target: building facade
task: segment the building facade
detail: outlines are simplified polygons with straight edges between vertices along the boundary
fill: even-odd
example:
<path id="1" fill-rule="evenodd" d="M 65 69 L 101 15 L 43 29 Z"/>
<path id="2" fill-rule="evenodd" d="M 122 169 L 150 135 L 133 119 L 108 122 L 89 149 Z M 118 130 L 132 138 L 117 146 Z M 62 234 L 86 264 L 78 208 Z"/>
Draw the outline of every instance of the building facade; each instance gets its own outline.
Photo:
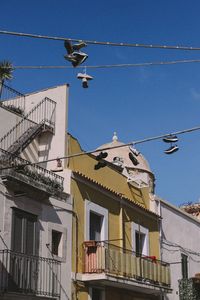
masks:
<path id="1" fill-rule="evenodd" d="M 171 281 L 172 293 L 164 296 L 166 300 L 195 300 L 200 299 L 200 282 L 199 278 L 200 262 L 200 247 L 199 243 L 200 237 L 200 224 L 199 220 L 185 212 L 181 209 L 160 198 L 156 197 L 154 202 L 154 204 L 162 219 L 160 230 L 161 252 L 161 258 L 170 264 L 171 274 Z"/>
<path id="2" fill-rule="evenodd" d="M 123 174 L 123 169 L 121 165 L 112 163 L 108 160 L 101 160 L 98 155 L 105 157 L 105 152 L 100 151 L 94 155 L 83 155 L 75 157 L 69 159 L 68 166 L 72 171 L 71 190 L 74 206 L 73 231 L 73 261 L 72 265 L 73 279 L 73 299 L 85 300 L 132 299 L 130 300 L 147 299 L 162 299 L 163 295 L 171 292 L 170 281 L 170 269 L 168 264 L 160 261 L 159 227 L 160 221 L 159 216 L 149 210 L 149 188 L 146 183 L 141 186 L 141 182 L 135 184 L 127 176 Z M 82 151 L 77 140 L 69 135 L 68 148 L 69 154 L 78 153 Z M 144 175 L 151 172 L 144 170 Z M 144 162 L 140 156 L 140 164 Z M 121 161 L 126 159 L 123 154 Z"/>
<path id="3" fill-rule="evenodd" d="M 0 134 L 0 258 L 0 299 L 63 299 L 71 299 L 71 252 L 72 200 L 70 196 L 70 172 L 63 167 L 60 160 L 45 162 L 56 157 L 64 156 L 66 151 L 67 106 L 68 98 L 68 85 L 63 85 L 27 95 L 23 95 L 5 85 L 1 95 L 0 116 L 1 123 Z M 43 162 L 37 165 L 33 162 Z"/>

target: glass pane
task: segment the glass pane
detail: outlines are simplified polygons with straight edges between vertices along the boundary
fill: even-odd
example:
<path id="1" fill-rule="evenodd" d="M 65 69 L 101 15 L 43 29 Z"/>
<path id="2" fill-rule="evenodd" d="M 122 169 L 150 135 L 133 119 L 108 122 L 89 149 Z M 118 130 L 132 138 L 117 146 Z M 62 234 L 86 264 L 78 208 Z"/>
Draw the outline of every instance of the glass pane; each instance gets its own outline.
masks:
<path id="1" fill-rule="evenodd" d="M 35 254 L 35 242 L 34 244 L 35 240 L 35 222 L 33 220 L 27 219 L 26 226 L 26 246 L 25 253 L 27 254 L 31 254 L 29 255 Z"/>
<path id="2" fill-rule="evenodd" d="M 13 233 L 13 250 L 17 252 L 22 252 L 23 250 L 23 245 L 22 240 L 23 236 L 22 232 L 23 222 L 23 218 L 20 213 L 15 212 L 14 215 Z"/>
<path id="3" fill-rule="evenodd" d="M 135 241 L 136 245 L 135 243 L 136 255 L 138 255 L 139 256 L 143 254 L 144 246 L 145 238 L 145 234 L 141 233 L 140 233 L 136 231 L 135 234 Z"/>
<path id="4" fill-rule="evenodd" d="M 36 248 L 35 240 L 36 238 L 36 231 L 35 233 L 37 218 L 35 215 L 33 215 L 25 212 L 18 209 L 13 209 L 13 224 L 12 239 L 13 243 L 12 247 L 14 251 L 29 254 L 35 254 Z"/>
<path id="5" fill-rule="evenodd" d="M 182 277 L 183 279 L 187 279 L 188 277 L 188 256 L 187 256 L 183 254 L 181 254 L 181 258 L 182 270 Z"/>
<path id="6" fill-rule="evenodd" d="M 101 216 L 92 212 L 90 212 L 90 240 L 94 240 L 99 241 L 101 240 L 101 234 L 102 226 L 103 216 Z"/>
<path id="7" fill-rule="evenodd" d="M 92 291 L 92 300 L 100 300 L 103 298 L 101 297 L 102 291 L 99 289 L 93 288 Z"/>
<path id="8" fill-rule="evenodd" d="M 62 234 L 61 232 L 56 231 L 52 230 L 52 253 L 53 255 L 57 255 L 58 257 L 59 253 L 59 247 L 61 242 Z"/>

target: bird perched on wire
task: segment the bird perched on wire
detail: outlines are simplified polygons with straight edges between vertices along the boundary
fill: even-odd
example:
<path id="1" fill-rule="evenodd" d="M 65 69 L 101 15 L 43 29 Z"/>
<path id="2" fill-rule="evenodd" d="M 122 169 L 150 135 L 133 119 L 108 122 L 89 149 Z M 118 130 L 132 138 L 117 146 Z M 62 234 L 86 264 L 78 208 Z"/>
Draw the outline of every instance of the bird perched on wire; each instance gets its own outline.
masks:
<path id="1" fill-rule="evenodd" d="M 74 67 L 76 67 L 84 62 L 88 57 L 89 56 L 85 53 L 80 51 L 80 49 L 86 46 L 87 46 L 85 42 L 81 42 L 77 44 L 72 45 L 70 41 L 69 40 L 65 40 L 64 43 L 65 49 L 67 50 L 67 54 L 65 55 L 64 56 L 65 59 L 71 62 Z"/>

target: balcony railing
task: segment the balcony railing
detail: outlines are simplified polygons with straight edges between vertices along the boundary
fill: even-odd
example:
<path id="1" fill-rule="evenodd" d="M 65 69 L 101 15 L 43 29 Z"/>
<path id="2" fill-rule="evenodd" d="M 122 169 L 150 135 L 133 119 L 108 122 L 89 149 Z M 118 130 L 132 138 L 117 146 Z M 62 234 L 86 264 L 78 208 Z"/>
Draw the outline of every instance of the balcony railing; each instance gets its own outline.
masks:
<path id="1" fill-rule="evenodd" d="M 4 84 L 2 84 L 0 91 L 0 104 L 6 107 L 16 113 L 20 114 L 24 114 L 25 106 L 25 95 L 24 95 L 12 88 Z"/>
<path id="2" fill-rule="evenodd" d="M 45 191 L 51 194 L 56 194 L 56 192 L 63 192 L 63 186 L 64 178 L 52 172 L 37 165 L 30 165 L 30 162 L 23 159 L 15 156 L 8 152 L 0 148 L 0 176 L 6 176 L 14 178 L 20 181 Z"/>
<path id="3" fill-rule="evenodd" d="M 21 142 L 23 147 L 23 137 L 21 140 L 19 139 L 25 135 L 29 138 L 29 134 L 34 127 L 38 125 L 43 125 L 44 128 L 49 129 L 54 133 L 55 127 L 55 118 L 56 102 L 46 97 L 35 106 L 13 127 L 0 139 L 0 147 L 4 149 L 5 150 L 10 151 L 9 148 L 15 143 L 20 144 Z M 30 136 L 29 142 L 31 142 L 31 138 Z M 26 142 L 25 145 L 26 147 Z"/>
<path id="4" fill-rule="evenodd" d="M 54 297 L 59 297 L 60 295 L 61 263 L 53 259 L 28 255 L 23 254 L 14 252 L 6 249 L 7 250 L 0 250 L 0 292 L 13 292 L 43 296 Z"/>
<path id="5" fill-rule="evenodd" d="M 170 271 L 169 264 L 162 262 L 158 260 L 154 257 L 149 257 L 137 256 L 134 252 L 103 242 L 88 241 L 84 243 L 84 266 L 83 273 L 104 273 L 108 275 L 115 275 L 123 278 L 124 279 L 132 279 L 156 285 L 170 287 Z"/>
<path id="6" fill-rule="evenodd" d="M 27 113 L 25 117 L 30 120 L 38 124 L 42 122 L 43 122 L 50 126 L 54 131 L 55 123 L 55 118 L 56 106 L 56 102 L 51 99 L 47 97 L 46 97 L 42 100 Z"/>

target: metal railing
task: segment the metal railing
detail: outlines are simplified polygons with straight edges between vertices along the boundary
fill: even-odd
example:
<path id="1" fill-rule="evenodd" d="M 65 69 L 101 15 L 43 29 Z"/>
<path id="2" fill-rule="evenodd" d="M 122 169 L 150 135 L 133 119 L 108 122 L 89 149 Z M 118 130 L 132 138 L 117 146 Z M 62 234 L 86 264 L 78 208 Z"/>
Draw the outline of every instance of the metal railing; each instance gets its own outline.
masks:
<path id="1" fill-rule="evenodd" d="M 0 176 L 11 176 L 17 179 L 34 186 L 44 190 L 52 194 L 57 191 L 63 191 L 63 186 L 64 178 L 58 175 L 53 172 L 43 168 L 37 165 L 30 165 L 30 162 L 23 159 L 15 156 L 8 152 L 0 148 L 0 170 Z"/>
<path id="2" fill-rule="evenodd" d="M 25 106 L 25 95 L 8 86 L 4 84 L 1 84 L 0 91 L 0 104 L 6 107 L 14 112 L 22 115 L 24 114 Z"/>
<path id="3" fill-rule="evenodd" d="M 142 280 L 143 282 L 155 284 L 160 285 L 170 286 L 170 269 L 169 264 L 163 262 L 158 260 L 154 257 L 136 256 L 136 254 L 132 251 L 118 247 L 114 245 L 103 242 L 87 241 L 89 242 L 84 242 L 84 266 L 83 273 L 104 273 L 119 276 L 127 279 L 129 278 L 137 280 Z"/>
<path id="4" fill-rule="evenodd" d="M 22 119 L 0 139 L 0 148 L 4 149 L 9 151 L 9 148 L 21 138 L 24 134 L 28 133 L 29 130 L 37 125 L 37 123 L 34 123 L 34 122 L 27 119 Z"/>
<path id="5" fill-rule="evenodd" d="M 56 102 L 47 97 L 46 97 L 41 101 L 28 112 L 25 117 L 26 118 L 38 124 L 42 122 L 45 122 L 54 129 L 55 123 L 55 118 Z"/>
<path id="6" fill-rule="evenodd" d="M 44 296 L 53 297 L 59 297 L 60 295 L 61 264 L 59 261 L 52 259 L 19 253 L 7 249 L 3 250 L 0 250 L 0 292 L 15 292 L 24 294 L 28 294 Z"/>
<path id="7" fill-rule="evenodd" d="M 44 124 L 47 128 L 51 128 L 52 131 L 54 131 L 55 123 L 55 113 L 56 103 L 52 100 L 48 98 L 44 98 L 43 100 L 39 102 L 36 106 L 32 108 L 26 116 L 25 116 L 0 139 L 0 148 L 7 150 L 16 142 L 20 143 L 20 137 L 21 137 L 28 132 L 27 131 L 35 126 L 35 125 L 40 124 Z M 27 140 L 29 137 L 27 133 L 27 135 Z"/>

